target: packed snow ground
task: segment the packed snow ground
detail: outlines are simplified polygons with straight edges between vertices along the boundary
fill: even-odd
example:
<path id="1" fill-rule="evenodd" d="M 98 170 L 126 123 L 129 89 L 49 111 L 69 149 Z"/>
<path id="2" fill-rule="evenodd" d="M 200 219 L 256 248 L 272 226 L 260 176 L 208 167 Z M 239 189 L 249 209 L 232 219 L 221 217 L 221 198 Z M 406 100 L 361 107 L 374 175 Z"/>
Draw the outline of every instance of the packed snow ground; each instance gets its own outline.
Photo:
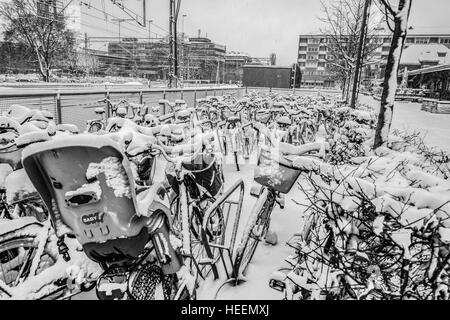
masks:
<path id="1" fill-rule="evenodd" d="M 434 146 L 450 153 L 450 114 L 435 114 L 420 110 L 421 108 L 421 103 L 403 102 L 396 102 L 395 104 L 391 130 L 397 129 L 412 132 L 417 130 L 425 135 L 425 142 L 430 146 Z M 360 102 L 362 103 L 371 105 L 378 111 L 380 102 L 368 96 L 360 96 Z"/>
<path id="2" fill-rule="evenodd" d="M 284 259 L 293 251 L 286 246 L 286 242 L 297 232 L 301 229 L 301 215 L 304 208 L 295 203 L 292 199 L 299 203 L 306 203 L 305 195 L 295 186 L 287 196 L 284 210 L 276 206 L 272 213 L 271 230 L 276 232 L 278 236 L 278 243 L 275 247 L 261 242 L 258 247 L 251 263 L 247 271 L 247 281 L 237 287 L 225 286 L 219 293 L 217 299 L 278 300 L 283 298 L 283 294 L 270 288 L 269 283 L 270 277 L 275 270 L 284 265 Z M 425 134 L 425 140 L 430 146 L 434 146 L 450 152 L 450 115 L 444 114 L 432 114 L 420 110 L 420 104 L 396 102 L 393 119 L 392 128 L 411 131 L 418 130 Z M 237 172 L 231 157 L 225 159 L 224 173 L 225 177 L 225 189 L 229 188 L 237 179 L 242 178 L 245 184 L 245 194 L 236 243 L 239 243 L 239 237 L 245 227 L 248 217 L 257 199 L 250 196 L 250 189 L 254 184 L 253 180 L 256 161 L 254 157 L 246 162 L 241 158 L 241 171 Z M 200 285 L 198 292 L 198 300 L 213 299 L 218 289 L 226 279 L 225 277 L 214 281 L 211 274 L 208 279 Z M 362 96 L 360 102 L 372 105 L 378 110 L 379 102 L 370 97 Z M 161 181 L 164 177 L 162 168 L 166 165 L 159 159 L 157 166 L 157 180 Z M 95 291 L 76 296 L 72 299 L 96 299 Z M 297 182 L 301 184 L 301 179 Z"/>

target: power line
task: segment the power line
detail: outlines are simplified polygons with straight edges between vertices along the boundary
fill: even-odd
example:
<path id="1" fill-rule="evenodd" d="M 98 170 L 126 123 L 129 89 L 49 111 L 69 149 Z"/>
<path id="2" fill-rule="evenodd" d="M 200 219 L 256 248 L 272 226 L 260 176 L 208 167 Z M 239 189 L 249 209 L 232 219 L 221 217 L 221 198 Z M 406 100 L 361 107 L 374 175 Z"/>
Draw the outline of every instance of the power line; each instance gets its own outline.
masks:
<path id="1" fill-rule="evenodd" d="M 138 33 L 143 36 L 147 36 L 147 34 L 140 31 L 138 30 L 140 29 L 132 29 L 125 26 L 120 27 L 134 33 Z M 99 20 L 104 21 L 102 18 L 92 15 L 86 13 L 82 13 L 88 16 Z M 98 30 L 99 26 L 88 25 L 91 27 Z M 111 30 L 106 30 L 111 33 L 116 34 L 116 32 Z M 85 22 L 81 22 L 81 24 L 86 25 L 88 24 Z M 158 35 L 160 34 L 157 34 L 153 32 L 154 34 Z M 163 37 L 162 35 L 159 36 Z"/>
<path id="2" fill-rule="evenodd" d="M 86 3 L 85 1 L 80 1 L 80 4 L 86 6 L 88 11 L 89 10 L 92 9 L 105 15 L 113 18 L 120 19 L 120 17 L 114 15 L 109 13 L 104 9 L 100 9 L 96 7 L 91 5 L 90 3 Z M 126 23 L 142 29 L 147 30 L 146 28 L 140 25 L 138 25 L 134 24 L 129 21 L 123 21 Z M 160 29 L 165 32 L 169 33 L 167 30 L 156 24 L 152 22 L 151 25 L 152 25 Z M 103 20 L 102 18 L 96 17 L 99 19 Z M 82 14 L 86 14 L 88 13 L 84 13 Z M 106 21 L 108 20 L 106 19 L 105 19 Z"/>

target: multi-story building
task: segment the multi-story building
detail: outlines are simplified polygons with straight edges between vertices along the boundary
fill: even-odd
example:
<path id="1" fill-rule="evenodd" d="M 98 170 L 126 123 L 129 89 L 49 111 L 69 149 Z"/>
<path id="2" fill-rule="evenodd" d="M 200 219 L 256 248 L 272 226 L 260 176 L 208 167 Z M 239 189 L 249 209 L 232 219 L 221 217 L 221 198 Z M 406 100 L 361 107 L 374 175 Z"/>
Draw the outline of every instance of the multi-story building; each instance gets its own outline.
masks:
<path id="1" fill-rule="evenodd" d="M 244 65 L 249 64 L 253 59 L 247 54 L 239 52 L 233 52 L 233 51 L 226 54 L 225 59 L 225 83 L 238 83 L 243 81 L 243 77 Z"/>
<path id="2" fill-rule="evenodd" d="M 203 80 L 209 82 L 218 82 L 222 83 L 224 74 L 226 47 L 212 42 L 209 38 L 192 38 L 178 46 L 178 62 L 179 73 L 184 79 L 197 80 Z M 170 47 L 166 38 L 156 42 L 140 41 L 134 38 L 108 43 L 108 54 L 115 56 L 127 57 L 131 63 L 131 69 L 127 70 L 132 76 L 141 76 L 153 79 L 159 79 L 164 80 L 168 78 L 170 65 L 169 58 Z"/>
<path id="3" fill-rule="evenodd" d="M 123 72 L 128 73 L 129 76 L 136 76 L 145 77 L 154 80 L 164 80 L 168 78 L 169 68 L 169 62 L 168 58 L 169 52 L 169 43 L 164 39 L 156 42 L 140 41 L 134 38 L 130 39 L 124 39 L 119 42 L 112 42 L 108 43 L 108 55 L 126 58 L 129 60 L 129 64 Z"/>
<path id="4" fill-rule="evenodd" d="M 213 42 L 208 38 L 204 37 L 197 37 L 193 38 L 189 38 L 188 42 L 185 45 L 185 50 L 182 61 L 182 73 L 185 78 L 203 80 L 211 82 L 216 82 L 220 83 L 224 82 L 225 59 L 226 53 L 226 46 L 217 44 Z"/>
<path id="5" fill-rule="evenodd" d="M 121 41 L 112 42 L 108 43 L 108 55 L 124 57 L 130 60 L 131 68 L 126 71 L 133 76 L 141 76 L 153 79 L 167 80 L 170 66 L 169 57 L 170 47 L 167 39 L 163 39 L 157 42 L 140 41 L 135 38 L 128 38 Z M 224 74 L 226 47 L 213 43 L 209 38 L 190 38 L 189 41 L 184 42 L 178 46 L 179 74 L 184 79 L 197 80 L 201 80 L 209 82 L 223 82 Z"/>
<path id="6" fill-rule="evenodd" d="M 302 72 L 302 86 L 316 86 L 333 87 L 339 85 L 336 78 L 330 71 L 330 63 L 334 57 L 330 55 L 331 37 L 323 34 L 304 34 L 299 36 L 298 61 L 297 61 Z M 379 34 L 372 36 L 372 43 L 376 48 L 371 56 L 371 63 L 362 69 L 362 83 L 368 85 L 372 83 L 381 81 L 384 76 L 384 72 L 391 45 L 392 35 L 383 30 Z M 450 49 L 450 29 L 435 30 L 432 32 L 411 28 L 409 28 L 406 42 L 406 46 L 413 44 L 442 44 Z"/>

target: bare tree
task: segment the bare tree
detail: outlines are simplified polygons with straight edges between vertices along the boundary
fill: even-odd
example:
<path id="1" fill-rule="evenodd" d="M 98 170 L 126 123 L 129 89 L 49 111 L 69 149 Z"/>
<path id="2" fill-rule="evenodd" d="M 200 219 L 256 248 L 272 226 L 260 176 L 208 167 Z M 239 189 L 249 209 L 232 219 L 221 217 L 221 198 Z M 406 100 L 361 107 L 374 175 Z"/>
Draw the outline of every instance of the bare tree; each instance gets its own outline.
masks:
<path id="1" fill-rule="evenodd" d="M 34 0 L 11 0 L 0 5 L 0 16 L 5 20 L 4 31 L 4 35 L 5 41 L 23 45 L 31 51 L 34 55 L 38 69 L 44 81 L 48 82 L 50 79 L 50 70 L 55 66 L 55 62 L 65 60 L 71 63 L 73 62 L 76 41 L 73 32 L 67 29 L 63 14 L 64 8 L 58 13 L 55 0 L 38 1 Z"/>
<path id="2" fill-rule="evenodd" d="M 380 0 L 385 12 L 386 18 L 386 22 L 389 28 L 393 33 L 391 45 L 386 68 L 380 107 L 373 148 L 375 149 L 379 147 L 387 145 L 392 119 L 396 92 L 398 85 L 397 81 L 399 69 L 400 61 L 407 35 L 408 25 L 408 21 L 412 4 L 412 0 L 398 0 L 398 5 L 396 10 L 388 0 Z M 391 23 L 395 23 L 393 29 Z"/>
<path id="3" fill-rule="evenodd" d="M 340 80 L 342 84 L 342 98 L 348 100 L 350 91 L 350 87 L 356 68 L 356 64 L 358 57 L 358 46 L 361 36 L 361 28 L 364 18 L 366 0 L 343 0 L 339 1 L 322 2 L 322 8 L 323 16 L 319 18 L 326 26 L 321 32 L 326 40 L 327 51 L 327 69 L 334 79 Z M 375 62 L 374 57 L 376 49 L 380 47 L 380 43 L 375 32 L 377 26 L 380 22 L 379 16 L 371 13 L 370 18 L 367 22 L 367 27 L 365 38 L 365 45 L 362 56 L 361 65 L 363 67 Z"/>

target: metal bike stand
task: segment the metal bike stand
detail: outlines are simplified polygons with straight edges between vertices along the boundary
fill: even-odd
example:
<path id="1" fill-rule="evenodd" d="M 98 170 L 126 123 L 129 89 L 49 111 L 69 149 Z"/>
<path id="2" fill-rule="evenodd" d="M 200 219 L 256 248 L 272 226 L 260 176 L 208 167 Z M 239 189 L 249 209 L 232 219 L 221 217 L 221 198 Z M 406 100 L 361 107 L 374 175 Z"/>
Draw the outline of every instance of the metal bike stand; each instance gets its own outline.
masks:
<path id="1" fill-rule="evenodd" d="M 242 179 L 239 179 L 221 197 L 214 202 L 205 214 L 201 231 L 203 242 L 207 256 L 207 260 L 202 263 L 204 265 L 210 265 L 214 274 L 215 281 L 219 278 L 217 264 L 221 261 L 227 277 L 227 280 L 222 284 L 217 292 L 227 283 L 235 281 L 235 263 L 233 259 L 233 254 L 242 207 L 244 195 L 244 183 Z M 236 207 L 236 211 L 230 242 L 228 245 L 221 245 L 209 242 L 207 234 L 207 225 L 210 217 L 221 205 L 225 209 L 225 205 L 228 205 L 228 209 L 226 215 L 226 226 L 228 225 L 228 221 L 232 207 Z M 229 198 L 239 187 L 239 199 L 236 201 L 229 200 Z M 213 248 L 219 250 L 219 255 L 215 257 L 212 251 Z M 232 271 L 227 268 L 227 262 L 231 267 Z M 224 231 L 226 233 L 227 226 Z"/>

